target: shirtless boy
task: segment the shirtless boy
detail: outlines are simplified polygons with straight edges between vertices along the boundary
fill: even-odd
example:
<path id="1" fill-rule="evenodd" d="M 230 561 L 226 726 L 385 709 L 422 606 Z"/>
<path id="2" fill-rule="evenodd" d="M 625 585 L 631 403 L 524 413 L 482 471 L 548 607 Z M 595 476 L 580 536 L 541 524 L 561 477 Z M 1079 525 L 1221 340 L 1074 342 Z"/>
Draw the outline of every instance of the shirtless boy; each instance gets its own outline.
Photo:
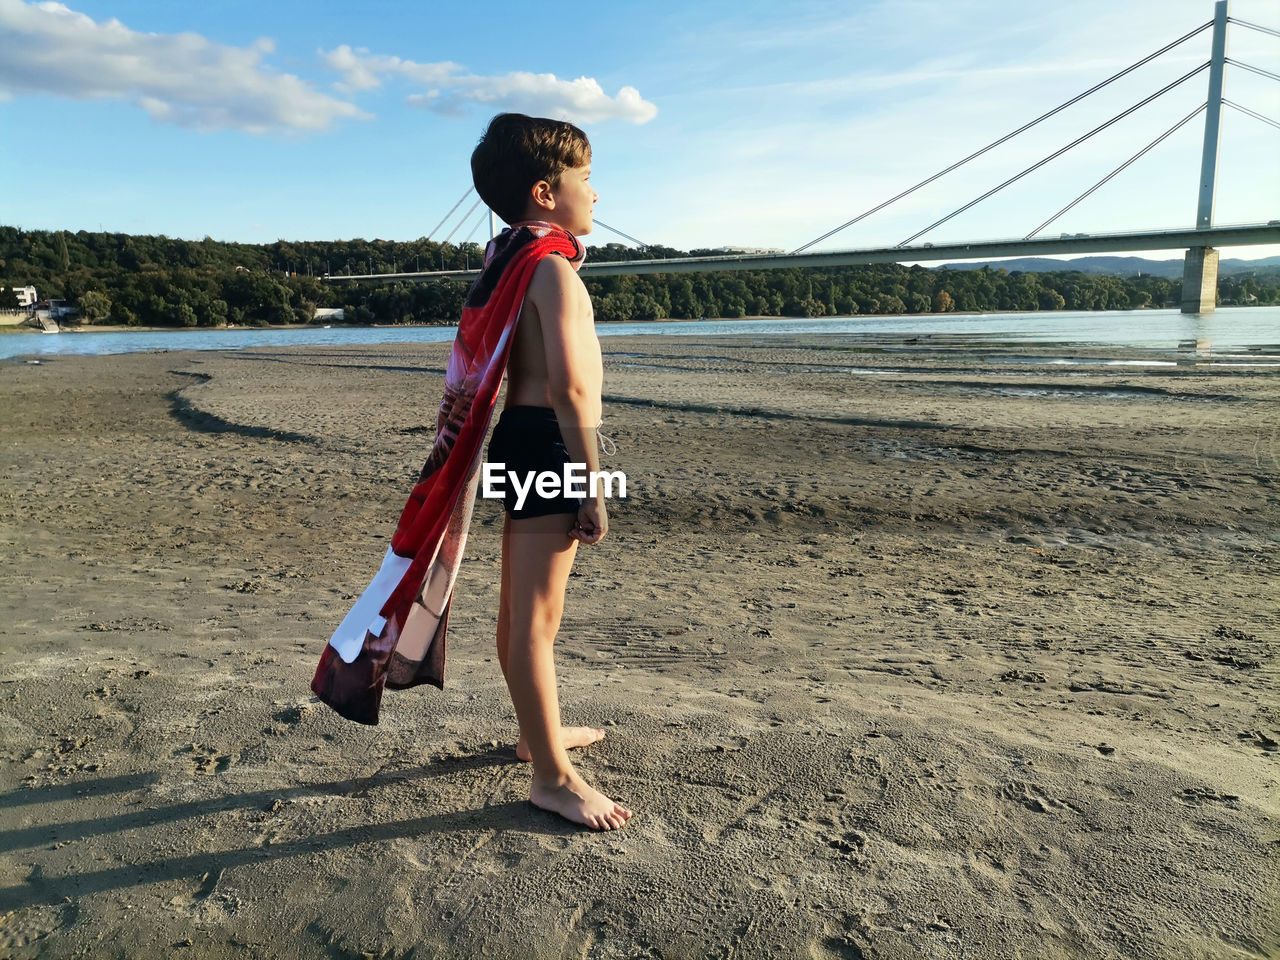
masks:
<path id="1" fill-rule="evenodd" d="M 509 492 L 505 505 L 497 643 L 499 659 L 521 729 L 516 756 L 532 762 L 531 803 L 595 830 L 622 828 L 632 813 L 587 784 L 572 766 L 566 750 L 599 741 L 605 732 L 590 727 L 561 727 L 553 649 L 563 610 L 566 584 L 579 544 L 596 545 L 609 529 L 603 491 L 593 498 L 539 497 L 532 489 L 520 510 Z M 490 442 L 487 460 L 521 471 L 559 470 L 564 462 L 585 464 L 588 475 L 599 470 L 596 429 L 600 421 L 603 366 L 589 295 L 570 262 L 553 254 L 539 262 L 529 285 L 509 357 L 506 401 Z M 477 194 L 509 225 L 541 220 L 578 236 L 591 232 L 596 195 L 589 182 L 591 153 L 586 135 L 570 123 L 505 113 L 494 117 L 471 158 Z"/>

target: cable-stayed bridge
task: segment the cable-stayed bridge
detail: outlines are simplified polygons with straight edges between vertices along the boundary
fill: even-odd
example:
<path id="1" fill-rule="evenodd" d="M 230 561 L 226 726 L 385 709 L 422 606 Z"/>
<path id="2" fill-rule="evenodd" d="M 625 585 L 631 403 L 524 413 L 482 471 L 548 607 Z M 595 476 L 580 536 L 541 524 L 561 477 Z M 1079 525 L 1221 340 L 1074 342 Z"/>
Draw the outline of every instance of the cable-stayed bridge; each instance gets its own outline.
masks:
<path id="1" fill-rule="evenodd" d="M 1213 18 L 1108 78 L 789 253 L 647 259 L 585 263 L 581 273 L 593 276 L 770 269 L 788 267 L 827 267 L 866 263 L 946 262 L 1032 255 L 1185 249 L 1182 301 L 1183 313 L 1206 313 L 1215 309 L 1219 246 L 1280 244 L 1280 219 L 1225 226 L 1213 225 L 1222 108 L 1226 106 L 1280 130 L 1280 122 L 1224 97 L 1224 78 L 1227 65 L 1280 83 L 1280 74 L 1227 57 L 1228 24 L 1280 38 L 1280 30 L 1230 17 L 1228 0 L 1216 0 Z M 816 252 L 810 249 L 936 181 L 1211 29 L 1209 59 L 1057 150 L 908 237 L 896 246 Z M 1073 149 L 1166 94 L 1206 72 L 1208 76 L 1206 100 L 1128 158 L 1029 233 L 1014 239 L 938 243 L 920 242 L 920 238 Z M 1048 227 L 1201 114 L 1205 114 L 1196 220 L 1190 228 L 1039 236 Z M 479 270 L 444 270 L 356 275 L 325 275 L 329 282 L 403 282 L 474 276 Z M 481 205 L 478 197 L 443 242 L 447 243 Z M 432 233 L 439 231 L 473 191 L 468 189 Z M 645 244 L 597 219 L 594 223 L 646 249 Z M 486 212 L 471 231 L 478 230 Z"/>

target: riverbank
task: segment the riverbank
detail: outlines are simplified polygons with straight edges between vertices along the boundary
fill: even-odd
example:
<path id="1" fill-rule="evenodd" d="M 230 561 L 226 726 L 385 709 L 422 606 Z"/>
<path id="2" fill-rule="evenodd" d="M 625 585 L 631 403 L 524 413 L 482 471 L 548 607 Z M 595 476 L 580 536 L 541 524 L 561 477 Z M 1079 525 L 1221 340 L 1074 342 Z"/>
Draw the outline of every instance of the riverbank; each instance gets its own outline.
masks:
<path id="1" fill-rule="evenodd" d="M 286 324 L 273 324 L 261 326 L 250 326 L 230 324 L 214 327 L 188 328 L 183 327 L 104 324 L 79 325 L 63 327 L 61 332 L 82 333 L 142 333 L 185 332 L 193 329 L 223 331 L 240 329 L 247 330 L 366 329 L 430 329 L 455 326 L 450 323 L 423 324 L 419 323 L 369 323 L 365 324 L 336 321 L 330 323 Z M 995 316 L 1022 316 L 1028 314 L 1026 310 L 1009 309 L 984 311 L 968 310 L 953 310 L 942 313 L 930 311 L 901 315 L 900 319 L 909 323 L 914 318 L 950 317 L 957 318 Z M 707 317 L 675 322 L 730 323 L 745 321 L 793 321 L 797 319 L 823 320 L 830 319 L 877 319 L 890 315 L 867 314 L 829 318 L 825 317 L 809 318 L 757 315 L 751 315 L 738 318 Z M 1236 310 L 1276 310 L 1278 305 L 1234 305 L 1228 304 L 1218 309 Z M 1145 305 L 1130 311 L 1092 311 L 1096 315 L 1167 310 L 1170 308 Z M 20 328 L 0 327 L 0 333 L 40 333 L 38 329 L 29 326 Z M 660 321 L 632 321 L 637 324 L 665 322 Z M 1041 311 L 1045 315 L 1071 311 Z"/>
<path id="2" fill-rule="evenodd" d="M 1279 734 L 1274 584 L 1280 581 L 1280 380 L 1272 371 L 1206 367 L 1041 366 L 1027 349 L 833 335 L 776 338 L 614 337 L 607 342 L 605 420 L 632 497 L 612 510 L 610 538 L 578 556 L 557 653 L 565 720 L 605 727 L 608 739 L 575 755 L 584 775 L 638 813 L 621 833 L 586 835 L 527 805 L 528 769 L 512 758 L 515 727 L 493 649 L 501 506 L 479 502 L 452 612 L 447 688 L 388 692 L 379 728 L 349 724 L 315 701 L 307 687 L 326 638 L 375 569 L 432 436 L 448 343 L 56 357 L 0 367 L 5 550 L 0 628 L 0 954 L 22 956 L 492 956 L 1239 957 L 1276 955 Z M 1080 359 L 1141 359 L 1143 355 L 1078 348 Z"/>
<path id="3" fill-rule="evenodd" d="M 111 324 L 78 324 L 61 326 L 58 333 L 83 334 L 107 333 L 111 334 L 130 333 L 172 333 L 179 334 L 193 331 L 264 330 L 296 330 L 319 329 L 333 325 L 311 324 L 274 324 L 267 326 L 252 326 L 228 324 L 222 326 L 193 328 L 170 326 L 125 325 Z M 8 333 L 42 333 L 36 327 L 26 326 L 18 328 L 0 328 L 0 331 Z M 339 327 L 375 327 L 379 325 L 362 325 L 338 323 Z"/>
<path id="4" fill-rule="evenodd" d="M 1068 359 L 1073 351 L 1101 346 L 1117 350 L 1141 347 L 1148 358 L 1178 359 L 1189 350 L 1201 358 L 1242 354 L 1262 363 L 1280 362 L 1280 309 L 1269 307 L 1218 311 L 1208 316 L 1187 316 L 1171 310 L 936 315 L 676 321 L 595 324 L 598 335 L 612 339 L 619 336 L 692 337 L 750 335 L 768 340 L 811 334 L 863 336 L 871 343 L 895 339 L 907 346 L 964 339 L 973 352 L 1015 344 L 1056 345 Z M 339 347 L 361 350 L 384 345 L 451 341 L 456 328 L 399 326 L 357 327 L 312 325 L 298 328 L 231 328 L 102 333 L 83 331 L 74 336 L 0 337 L 0 359 L 82 354 L 97 355 L 186 350 L 217 351 L 279 347 L 301 349 Z"/>

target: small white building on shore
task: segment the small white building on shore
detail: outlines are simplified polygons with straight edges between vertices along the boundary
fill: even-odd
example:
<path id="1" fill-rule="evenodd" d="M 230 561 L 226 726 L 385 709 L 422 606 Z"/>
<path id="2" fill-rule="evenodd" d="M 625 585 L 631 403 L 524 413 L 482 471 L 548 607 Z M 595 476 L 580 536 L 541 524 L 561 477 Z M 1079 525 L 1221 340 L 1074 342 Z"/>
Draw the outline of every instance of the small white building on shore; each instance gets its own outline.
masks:
<path id="1" fill-rule="evenodd" d="M 17 296 L 19 307 L 24 308 L 33 305 L 38 299 L 36 287 L 29 285 L 28 286 L 11 288 Z"/>
<path id="2" fill-rule="evenodd" d="M 38 298 L 36 288 L 31 285 L 11 288 L 17 296 L 18 307 L 0 307 L 0 326 L 15 326 L 21 324 L 31 315 Z M 0 288 L 1 293 L 7 288 Z"/>

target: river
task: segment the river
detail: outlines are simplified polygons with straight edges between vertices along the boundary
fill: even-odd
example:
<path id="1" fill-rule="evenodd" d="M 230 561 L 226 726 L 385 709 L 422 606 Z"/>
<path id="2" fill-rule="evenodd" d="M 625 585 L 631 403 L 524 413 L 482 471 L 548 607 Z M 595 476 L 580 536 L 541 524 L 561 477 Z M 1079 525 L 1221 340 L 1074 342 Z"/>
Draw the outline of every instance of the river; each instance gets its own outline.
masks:
<path id="1" fill-rule="evenodd" d="M 1072 312 L 1067 311 L 989 314 L 921 314 L 917 315 L 614 323 L 599 323 L 595 326 L 600 337 L 634 334 L 704 337 L 725 334 L 750 334 L 761 337 L 820 333 L 862 334 L 916 338 L 953 337 L 982 342 L 1127 347 L 1159 352 L 1174 351 L 1194 340 L 1218 356 L 1242 355 L 1252 359 L 1280 361 L 1280 307 L 1224 307 L 1208 315 L 1184 315 L 1175 310 Z M 335 326 L 285 329 L 253 328 L 105 332 L 71 331 L 58 334 L 18 333 L 0 336 L 0 359 L 65 355 L 104 355 L 156 350 L 232 350 L 270 346 L 343 346 L 452 341 L 456 327 L 357 327 Z"/>

